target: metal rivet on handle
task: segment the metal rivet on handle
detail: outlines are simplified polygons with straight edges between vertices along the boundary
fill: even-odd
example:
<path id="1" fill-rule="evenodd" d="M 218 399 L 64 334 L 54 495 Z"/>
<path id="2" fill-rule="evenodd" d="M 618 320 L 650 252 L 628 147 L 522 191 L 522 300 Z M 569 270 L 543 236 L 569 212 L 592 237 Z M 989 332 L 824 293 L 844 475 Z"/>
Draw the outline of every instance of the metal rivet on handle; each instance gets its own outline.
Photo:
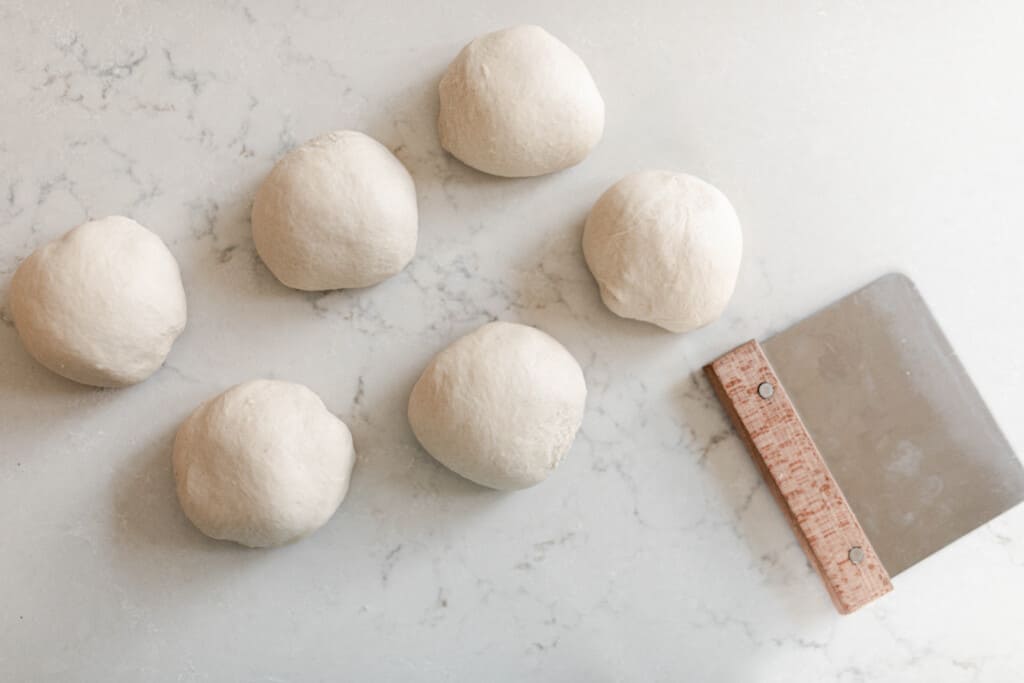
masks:
<path id="1" fill-rule="evenodd" d="M 773 385 L 769 382 L 763 382 L 757 387 L 757 392 L 761 398 L 768 399 L 772 397 L 774 393 L 774 389 Z"/>
<path id="2" fill-rule="evenodd" d="M 848 556 L 850 560 L 853 564 L 860 564 L 865 558 L 865 553 L 863 549 L 858 546 L 853 546 L 849 551 Z"/>

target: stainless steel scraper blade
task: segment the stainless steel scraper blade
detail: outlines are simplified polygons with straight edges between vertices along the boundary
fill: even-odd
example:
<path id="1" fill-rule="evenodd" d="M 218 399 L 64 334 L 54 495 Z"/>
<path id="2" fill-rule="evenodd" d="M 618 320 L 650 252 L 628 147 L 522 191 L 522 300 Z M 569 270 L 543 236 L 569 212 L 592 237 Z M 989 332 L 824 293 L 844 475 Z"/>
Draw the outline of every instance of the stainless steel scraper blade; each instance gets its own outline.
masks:
<path id="1" fill-rule="evenodd" d="M 890 576 L 894 575 L 1024 500 L 1024 470 L 916 289 L 905 276 L 890 273 L 763 343 L 763 349 Z"/>

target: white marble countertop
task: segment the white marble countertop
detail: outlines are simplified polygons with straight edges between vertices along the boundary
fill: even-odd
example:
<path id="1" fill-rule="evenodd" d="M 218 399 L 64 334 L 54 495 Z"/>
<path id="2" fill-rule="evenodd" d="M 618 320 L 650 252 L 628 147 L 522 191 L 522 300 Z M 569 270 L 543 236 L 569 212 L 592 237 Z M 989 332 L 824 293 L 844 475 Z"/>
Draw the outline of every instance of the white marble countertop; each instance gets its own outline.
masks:
<path id="1" fill-rule="evenodd" d="M 119 391 L 93 390 L 62 380 L 29 359 L 7 317 L 0 333 L 0 679 L 13 681 L 549 680 L 554 681 L 1016 681 L 1024 669 L 1024 508 L 1017 508 L 898 577 L 895 592 L 855 615 L 839 618 L 699 372 L 700 365 L 748 338 L 768 335 L 891 268 L 914 277 L 1015 448 L 1023 453 L 1024 262 L 1023 8 L 1020 3 L 846 2 L 725 3 L 455 2 L 55 2 L 0 1 L 0 298 L 20 260 L 44 242 L 90 217 L 126 213 L 161 234 L 180 262 L 189 298 L 189 324 L 162 370 L 142 385 Z M 189 525 L 175 501 L 168 454 L 174 429 L 200 400 L 256 375 L 306 382 L 352 427 L 360 456 L 350 495 L 330 524 L 303 542 L 264 553 L 206 539 Z M 418 447 L 404 418 L 407 393 L 429 357 L 459 335 L 493 318 L 532 323 L 559 338 L 583 364 L 590 392 L 583 430 L 557 474 L 538 487 L 510 495 L 484 490 L 443 469 Z M 307 295 L 281 287 L 255 256 L 247 219 L 254 188 L 284 149 L 335 127 L 362 129 L 395 150 L 416 177 L 422 216 L 417 258 L 402 274 L 369 290 Z M 617 318 L 603 307 L 579 251 L 582 220 L 600 191 L 626 172 L 653 166 L 684 170 L 710 179 L 732 199 L 745 226 L 745 263 L 727 315 L 709 328 L 681 337 Z M 584 164 L 555 176 L 515 181 L 484 177 L 441 153 L 435 131 L 437 79 L 461 46 L 478 33 L 526 21 L 543 25 L 583 55 L 607 101 L 606 137 Z"/>

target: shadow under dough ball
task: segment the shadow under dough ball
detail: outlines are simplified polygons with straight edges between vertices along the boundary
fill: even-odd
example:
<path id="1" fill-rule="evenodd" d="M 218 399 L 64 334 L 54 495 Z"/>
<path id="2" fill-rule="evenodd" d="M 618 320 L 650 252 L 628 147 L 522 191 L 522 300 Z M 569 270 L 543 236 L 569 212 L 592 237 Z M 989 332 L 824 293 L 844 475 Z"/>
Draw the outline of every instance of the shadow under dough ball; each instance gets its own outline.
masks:
<path id="1" fill-rule="evenodd" d="M 230 540 L 253 548 L 282 545 L 312 533 L 331 518 L 347 494 L 355 457 L 351 434 L 345 423 L 329 412 L 317 395 L 303 385 L 275 380 L 254 380 L 236 386 L 203 403 L 183 423 L 176 434 L 172 458 L 178 498 L 187 517 L 203 533 L 215 539 Z"/>
<path id="2" fill-rule="evenodd" d="M 102 387 L 123 387 L 146 379 L 162 365 L 174 341 L 185 328 L 187 313 L 186 300 L 177 261 L 159 237 L 128 217 L 111 216 L 82 224 L 37 250 L 20 265 L 12 280 L 8 302 L 18 332 L 28 352 L 44 366 L 65 377 L 84 384 Z"/>
<path id="3" fill-rule="evenodd" d="M 726 196 L 707 182 L 690 175 L 665 171 L 644 171 L 627 175 L 606 191 L 594 205 L 585 223 L 582 246 L 586 262 L 599 285 L 602 299 L 609 309 L 621 317 L 649 322 L 674 332 L 685 332 L 707 325 L 722 314 L 735 288 L 742 255 L 742 235 L 738 216 Z"/>
<path id="4" fill-rule="evenodd" d="M 258 254 L 274 275 L 287 286 L 307 292 L 372 286 L 401 271 L 413 258 L 417 245 L 418 213 L 415 186 L 407 168 L 384 146 L 360 131 L 337 131 L 319 136 L 287 153 L 273 168 L 256 193 L 252 211 L 252 232 Z"/>
<path id="5" fill-rule="evenodd" d="M 533 327 L 505 322 L 491 322 L 456 341 L 433 358 L 413 388 L 408 407 L 409 422 L 418 440 L 433 457 L 456 473 L 479 484 L 505 490 L 525 488 L 543 481 L 556 467 L 570 447 L 582 423 L 587 390 L 581 368 L 571 354 L 555 339 Z"/>
<path id="6" fill-rule="evenodd" d="M 504 177 L 530 177 L 556 172 L 581 162 L 598 143 L 604 128 L 604 102 L 588 69 L 580 57 L 559 40 L 538 26 L 525 25 L 505 29 L 476 38 L 465 47 L 448 67 L 439 85 L 440 107 L 438 126 L 441 146 L 462 162 L 483 172 Z"/>

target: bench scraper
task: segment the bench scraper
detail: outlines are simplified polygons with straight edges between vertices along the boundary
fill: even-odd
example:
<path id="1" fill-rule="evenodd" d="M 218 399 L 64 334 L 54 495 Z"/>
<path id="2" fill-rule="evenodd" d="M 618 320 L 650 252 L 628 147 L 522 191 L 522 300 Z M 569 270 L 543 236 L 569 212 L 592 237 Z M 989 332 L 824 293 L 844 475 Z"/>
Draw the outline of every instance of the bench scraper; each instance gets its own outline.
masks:
<path id="1" fill-rule="evenodd" d="M 891 577 L 1024 500 L 1024 470 L 910 279 L 890 273 L 764 342 L 749 341 L 705 367 L 710 382 L 790 522 L 809 559 L 823 579 L 838 610 L 845 615 L 892 590 Z"/>

